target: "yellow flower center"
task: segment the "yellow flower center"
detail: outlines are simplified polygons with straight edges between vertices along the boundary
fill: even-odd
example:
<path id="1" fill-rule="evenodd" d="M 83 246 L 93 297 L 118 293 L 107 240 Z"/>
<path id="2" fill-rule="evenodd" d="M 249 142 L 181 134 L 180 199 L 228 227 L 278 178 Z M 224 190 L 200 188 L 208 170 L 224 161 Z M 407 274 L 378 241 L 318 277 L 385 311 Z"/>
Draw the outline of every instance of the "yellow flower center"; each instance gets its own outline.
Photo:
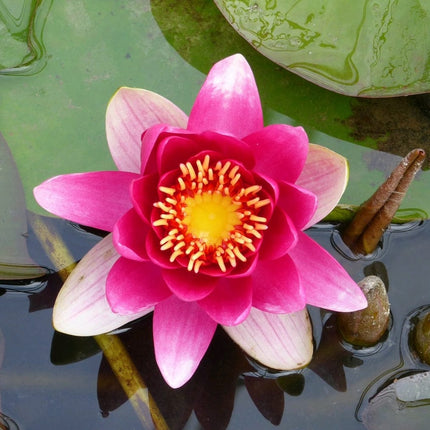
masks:
<path id="1" fill-rule="evenodd" d="M 170 252 L 169 261 L 173 262 L 180 257 L 185 262 L 188 270 L 198 273 L 201 266 L 215 264 L 223 272 L 227 272 L 227 266 L 236 267 L 239 260 L 246 263 L 248 254 L 256 251 L 255 241 L 262 238 L 261 230 L 267 230 L 267 218 L 260 214 L 261 210 L 270 203 L 270 199 L 261 197 L 261 186 L 256 184 L 246 184 L 240 172 L 241 167 L 229 161 L 212 163 L 207 154 L 202 160 L 196 160 L 195 164 L 188 162 L 179 166 L 181 173 L 173 186 L 160 186 L 159 190 L 165 198 L 153 204 L 160 212 L 158 219 L 153 222 L 153 226 L 162 229 L 164 235 L 160 241 L 160 250 Z"/>
<path id="2" fill-rule="evenodd" d="M 209 245 L 220 246 L 224 240 L 229 239 L 229 235 L 236 225 L 240 225 L 240 219 L 237 211 L 238 205 L 234 203 L 230 196 L 224 196 L 219 193 L 214 193 L 205 192 L 185 199 L 184 216 L 183 222 L 187 227 L 188 232 L 201 241 Z"/>

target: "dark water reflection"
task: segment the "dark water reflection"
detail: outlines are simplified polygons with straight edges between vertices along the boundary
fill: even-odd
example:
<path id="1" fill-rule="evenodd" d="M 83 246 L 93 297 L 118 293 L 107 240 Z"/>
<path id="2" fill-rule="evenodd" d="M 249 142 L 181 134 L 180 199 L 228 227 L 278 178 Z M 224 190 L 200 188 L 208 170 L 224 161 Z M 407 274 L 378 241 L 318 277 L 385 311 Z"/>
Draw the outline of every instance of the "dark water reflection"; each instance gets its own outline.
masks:
<path id="1" fill-rule="evenodd" d="M 276 374 L 252 364 L 220 328 L 194 377 L 182 389 L 172 390 L 164 382 L 155 364 L 150 317 L 137 322 L 118 334 L 129 353 L 171 429 L 271 429 L 275 427 L 292 430 L 345 428 L 353 430 L 366 429 L 359 420 L 370 399 L 397 375 L 412 370 L 428 370 L 429 366 L 420 363 L 408 343 L 408 333 L 413 324 L 414 311 L 430 303 L 428 284 L 430 268 L 427 262 L 430 251 L 430 222 L 393 228 L 385 236 L 381 249 L 371 258 L 353 261 L 344 257 L 331 246 L 332 228 L 323 227 L 310 230 L 309 234 L 333 253 L 357 281 L 369 274 L 381 275 L 389 287 L 392 316 L 390 331 L 381 343 L 372 348 L 355 349 L 340 341 L 333 314 L 311 308 L 317 351 L 309 367 L 299 372 Z M 51 325 L 51 306 L 62 283 L 56 275 L 51 275 L 44 290 L 31 295 L 8 290 L 0 299 L 0 411 L 21 428 L 34 430 L 50 428 L 75 429 L 137 429 L 142 427 L 135 413 L 97 344 L 92 338 L 77 338 L 54 332 Z M 59 221 L 58 227 L 77 259 L 99 240 L 99 236 L 79 230 Z M 40 265 L 47 266 L 49 262 L 30 234 L 32 256 Z M 425 412 L 430 413 L 429 405 L 417 409 Z"/>

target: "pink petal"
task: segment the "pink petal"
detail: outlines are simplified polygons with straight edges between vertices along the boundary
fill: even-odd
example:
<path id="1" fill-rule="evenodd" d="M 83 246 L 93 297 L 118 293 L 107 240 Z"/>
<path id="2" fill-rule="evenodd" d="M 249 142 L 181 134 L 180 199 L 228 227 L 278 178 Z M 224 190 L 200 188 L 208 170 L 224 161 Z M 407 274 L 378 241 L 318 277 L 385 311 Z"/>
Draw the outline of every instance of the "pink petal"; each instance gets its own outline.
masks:
<path id="1" fill-rule="evenodd" d="M 143 262 L 138 262 L 124 258 L 119 258 L 115 263 L 109 273 L 106 283 L 106 296 L 109 304 L 113 312 L 125 315 L 134 314 L 145 310 L 152 307 L 156 304 L 170 296 L 171 292 L 165 283 L 162 277 L 160 268 L 151 263 Z"/>
<path id="2" fill-rule="evenodd" d="M 138 261 L 148 261 L 149 259 L 146 250 L 146 237 L 149 230 L 149 226 L 143 222 L 134 209 L 131 209 L 123 215 L 114 226 L 113 233 L 113 243 L 118 253 L 122 256 L 126 258 Z"/>
<path id="3" fill-rule="evenodd" d="M 324 249 L 310 238 L 304 232 L 298 232 L 299 238 L 296 246 L 288 253 L 293 259 L 299 273 L 302 285 L 304 289 L 307 303 L 319 307 L 335 311 L 348 312 L 359 310 L 367 307 L 367 302 L 361 290 L 358 286 L 351 278 L 339 262 Z"/>
<path id="4" fill-rule="evenodd" d="M 286 212 L 295 225 L 296 229 L 301 230 L 307 225 L 313 217 L 317 208 L 318 203 L 315 194 L 307 190 L 296 185 L 295 185 L 281 181 L 278 184 L 280 192 L 277 204 Z"/>
<path id="5" fill-rule="evenodd" d="M 158 94 L 142 89 L 121 87 L 114 95 L 108 104 L 106 115 L 106 133 L 109 146 L 113 159 L 119 170 L 134 172 L 140 172 L 141 164 L 141 136 L 144 131 L 156 124 L 163 123 L 179 127 L 185 128 L 187 123 L 187 116 L 176 106 L 171 102 Z"/>
<path id="6" fill-rule="evenodd" d="M 306 309 L 294 313 L 282 314 L 267 313 L 254 308 L 252 308 L 248 318 L 241 324 L 229 327 L 223 327 L 232 339 L 249 355 L 262 364 L 270 368 L 282 370 L 290 370 L 300 368 L 305 366 L 311 361 L 313 350 L 312 330 L 308 314 Z"/>
<path id="7" fill-rule="evenodd" d="M 195 372 L 211 341 L 217 325 L 195 302 L 183 302 L 173 296 L 155 306 L 153 325 L 154 346 L 157 364 L 166 382 L 173 388 L 178 388 L 187 382 Z"/>
<path id="8" fill-rule="evenodd" d="M 294 246 L 297 241 L 297 232 L 293 223 L 283 210 L 278 207 L 276 207 L 268 225 L 268 229 L 263 232 L 264 237 L 259 252 L 261 259 L 267 259 L 271 260 L 280 258 L 288 252 L 290 248 L 294 247 Z"/>
<path id="9" fill-rule="evenodd" d="M 258 261 L 258 250 L 257 252 L 246 257 L 247 261 L 246 262 L 242 262 L 236 266 L 232 272 L 225 276 L 231 278 L 247 277 L 248 276 L 253 272 Z"/>
<path id="10" fill-rule="evenodd" d="M 236 54 L 220 61 L 213 66 L 208 75 L 206 80 L 197 97 L 191 111 L 187 129 L 197 132 L 202 132 L 210 130 L 233 135 L 239 138 L 246 136 L 263 127 L 263 119 L 260 100 L 255 80 L 250 66 L 242 55 Z"/>
<path id="11" fill-rule="evenodd" d="M 184 301 L 195 301 L 203 298 L 213 291 L 218 282 L 217 278 L 195 273 L 182 268 L 175 270 L 162 270 L 163 278 L 170 290 L 180 299 Z"/>
<path id="12" fill-rule="evenodd" d="M 141 159 L 141 174 L 148 174 L 157 172 L 157 156 L 156 156 L 158 145 L 163 143 L 162 142 L 172 136 L 178 137 L 182 136 L 186 137 L 194 134 L 191 132 L 182 128 L 172 127 L 165 124 L 157 124 L 146 130 L 142 135 L 142 139 L 140 159 Z"/>
<path id="13" fill-rule="evenodd" d="M 80 173 L 57 176 L 46 181 L 34 189 L 34 195 L 37 201 L 43 208 L 56 215 L 74 222 L 102 230 L 111 231 L 119 218 L 132 207 L 129 191 L 130 183 L 139 176 L 133 173 L 114 171 L 102 171 L 98 172 Z"/>
<path id="14" fill-rule="evenodd" d="M 253 152 L 256 160 L 255 170 L 263 174 L 278 180 L 283 180 L 287 182 L 295 182 L 299 176 L 303 168 L 308 152 L 309 143 L 307 135 L 302 127 L 295 127 L 283 124 L 270 125 L 242 139 L 251 146 Z"/>
<path id="15" fill-rule="evenodd" d="M 183 136 L 169 136 L 162 140 L 162 141 L 158 147 L 157 154 L 157 158 L 158 172 L 161 174 L 171 170 L 178 169 L 180 163 L 186 163 L 190 157 L 201 151 L 202 149 L 196 140 Z"/>
<path id="16" fill-rule="evenodd" d="M 303 309 L 306 304 L 305 295 L 300 283 L 300 279 L 296 267 L 294 263 L 288 254 L 276 260 L 266 261 L 260 260 L 251 276 L 253 288 L 253 306 L 261 310 L 274 313 L 288 313 L 297 311 Z"/>
<path id="17" fill-rule="evenodd" d="M 198 302 L 201 307 L 206 311 L 209 316 L 219 323 L 225 325 L 233 325 L 238 324 L 246 318 L 250 310 L 252 302 L 252 285 L 249 277 L 240 277 L 238 278 L 219 278 L 218 284 L 211 294 Z"/>
<path id="18" fill-rule="evenodd" d="M 159 178 L 157 174 L 150 174 L 138 178 L 132 182 L 130 190 L 132 200 L 134 208 L 139 216 L 149 224 L 151 224 L 151 214 L 154 207 L 153 204 L 158 201 L 158 184 Z"/>
<path id="19" fill-rule="evenodd" d="M 90 336 L 108 332 L 119 327 L 152 311 L 152 308 L 146 309 L 138 313 L 130 315 L 122 315 L 113 313 L 106 299 L 105 288 L 107 275 L 112 266 L 119 257 L 113 246 L 110 234 L 88 252 L 66 280 L 56 300 L 53 311 L 53 323 L 56 330 L 68 334 L 79 336 Z"/>
<path id="20" fill-rule="evenodd" d="M 248 144 L 247 144 L 233 136 L 225 135 L 211 131 L 205 131 L 200 136 L 200 141 L 203 148 L 207 148 L 221 154 L 223 159 L 229 159 L 240 162 L 248 169 L 252 169 L 255 164 L 254 156 Z"/>
<path id="21" fill-rule="evenodd" d="M 324 147 L 315 144 L 311 144 L 305 166 L 296 184 L 310 191 L 316 195 L 318 204 L 315 214 L 305 227 L 306 228 L 318 222 L 333 210 L 339 201 L 346 187 L 348 180 L 348 167 L 347 160 L 340 155 Z"/>
<path id="22" fill-rule="evenodd" d="M 156 265 L 162 268 L 171 269 L 175 269 L 181 266 L 175 261 L 172 264 L 169 260 L 171 253 L 168 251 L 170 250 L 164 251 L 160 249 L 160 240 L 151 229 L 147 236 L 146 245 L 146 249 L 149 257 L 152 262 Z"/>

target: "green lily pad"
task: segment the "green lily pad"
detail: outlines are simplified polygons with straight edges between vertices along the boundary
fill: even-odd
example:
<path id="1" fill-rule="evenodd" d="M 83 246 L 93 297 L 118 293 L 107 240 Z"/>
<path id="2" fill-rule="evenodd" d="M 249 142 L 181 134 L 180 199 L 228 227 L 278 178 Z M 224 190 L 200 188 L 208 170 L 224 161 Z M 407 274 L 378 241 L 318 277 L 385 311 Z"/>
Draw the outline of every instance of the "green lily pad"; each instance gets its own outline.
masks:
<path id="1" fill-rule="evenodd" d="M 321 86 L 340 93 L 355 96 L 380 97 L 430 92 L 430 52 L 428 42 L 430 38 L 430 5 L 427 1 L 361 0 L 346 3 L 342 0 L 282 0 L 214 0 L 217 5 L 230 23 L 253 47 L 276 63 Z"/>
<path id="2" fill-rule="evenodd" d="M 0 0 L 0 75 L 4 74 L 27 75 L 37 73 L 46 65 L 45 48 L 42 42 L 42 35 L 46 18 L 53 0 Z"/>
<path id="3" fill-rule="evenodd" d="M 0 281 L 7 281 L 30 280 L 46 275 L 47 271 L 34 263 L 28 253 L 26 240 L 27 228 L 26 207 L 24 194 L 18 173 L 13 159 L 6 142 L 0 132 L 0 199 L 1 203 L 0 210 Z"/>
<path id="4" fill-rule="evenodd" d="M 34 201 L 31 189 L 46 179 L 59 174 L 115 168 L 107 148 L 105 133 L 105 111 L 109 99 L 120 86 L 145 88 L 167 97 L 185 112 L 189 112 L 195 97 L 213 63 L 236 52 L 243 53 L 253 69 L 261 96 L 266 124 L 285 123 L 304 126 L 313 142 L 329 147 L 347 157 L 350 163 L 350 182 L 341 203 L 358 205 L 369 197 L 399 159 L 394 154 L 404 156 L 412 147 L 424 145 L 430 154 L 430 121 L 424 107 L 419 107 L 415 96 L 405 98 L 359 99 L 338 94 L 315 85 L 278 66 L 255 50 L 230 26 L 214 3 L 206 0 L 132 0 L 122 3 L 115 0 L 75 0 L 71 2 L 52 2 L 43 32 L 47 63 L 43 70 L 30 76 L 0 76 L 0 126 L 16 161 L 26 195 L 27 209 L 45 214 Z M 428 196 L 430 173 L 421 171 L 403 204 L 404 208 L 417 208 L 430 213 L 430 200 Z M 383 147 L 384 153 L 375 150 Z"/>

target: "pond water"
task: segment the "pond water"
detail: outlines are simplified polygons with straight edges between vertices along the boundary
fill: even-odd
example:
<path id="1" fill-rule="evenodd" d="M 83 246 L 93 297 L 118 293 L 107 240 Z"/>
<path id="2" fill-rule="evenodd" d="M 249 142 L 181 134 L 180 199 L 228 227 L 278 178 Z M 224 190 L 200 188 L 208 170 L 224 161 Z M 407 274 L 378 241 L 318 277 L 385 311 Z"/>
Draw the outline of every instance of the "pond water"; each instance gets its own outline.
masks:
<path id="1" fill-rule="evenodd" d="M 394 379 L 409 372 L 430 370 L 428 366 L 419 361 L 408 340 L 410 330 L 414 323 L 413 316 L 430 302 L 428 284 L 430 269 L 427 261 L 430 250 L 430 221 L 391 227 L 375 255 L 354 261 L 344 257 L 331 245 L 338 242 L 336 229 L 324 223 L 307 231 L 311 236 L 336 256 L 356 281 L 370 274 L 380 275 L 388 287 L 392 315 L 389 332 L 380 343 L 371 348 L 356 349 L 342 342 L 337 332 L 334 315 L 310 308 L 317 351 L 309 367 L 298 372 L 275 374 L 252 363 L 220 329 L 196 374 L 182 389 L 172 390 L 163 381 L 157 369 L 153 353 L 150 317 L 137 322 L 118 334 L 171 429 L 272 429 L 276 424 L 285 429 L 322 429 L 343 428 L 361 430 L 366 428 L 361 421 L 371 398 Z M 0 411 L 16 423 L 2 424 L 4 428 L 37 429 L 50 428 L 79 429 L 94 429 L 143 428 L 95 341 L 91 338 L 79 338 L 56 333 L 51 327 L 51 306 L 61 283 L 55 272 L 32 293 L 5 291 L 9 286 L 5 285 L 0 301 Z M 59 220 L 55 226 L 77 259 L 101 237 Z M 43 266 L 51 267 L 49 262 L 31 231 L 28 239 L 33 259 Z M 411 429 L 414 415 L 417 421 L 430 412 L 429 403 L 423 402 L 412 412 Z M 388 416 L 385 426 L 372 428 L 401 428 Z"/>

